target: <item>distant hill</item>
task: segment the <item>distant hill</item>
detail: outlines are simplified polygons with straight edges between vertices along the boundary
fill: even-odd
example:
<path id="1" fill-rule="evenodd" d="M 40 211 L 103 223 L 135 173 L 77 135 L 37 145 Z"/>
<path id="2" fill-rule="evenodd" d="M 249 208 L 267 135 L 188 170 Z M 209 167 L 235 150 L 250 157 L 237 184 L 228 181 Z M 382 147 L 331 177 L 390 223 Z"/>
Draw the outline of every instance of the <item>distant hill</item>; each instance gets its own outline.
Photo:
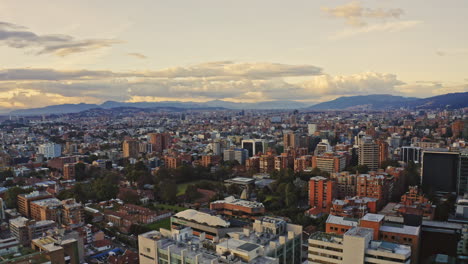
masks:
<path id="1" fill-rule="evenodd" d="M 95 109 L 136 108 L 145 109 L 156 108 L 179 109 L 183 110 L 190 109 L 287 109 L 318 110 L 357 110 L 361 109 L 376 110 L 394 109 L 402 107 L 413 109 L 428 109 L 447 108 L 452 109 L 468 107 L 468 92 L 463 93 L 455 93 L 442 95 L 421 99 L 420 98 L 396 96 L 385 94 L 341 97 L 331 101 L 321 103 L 311 106 L 300 102 L 292 101 L 267 101 L 255 103 L 238 103 L 219 100 L 215 100 L 201 103 L 197 102 L 164 101 L 162 102 L 125 102 L 107 101 L 100 105 L 80 103 L 81 104 L 68 104 L 56 105 L 38 108 L 15 110 L 10 112 L 11 115 L 35 115 L 56 114 L 75 113 Z"/>
<path id="2" fill-rule="evenodd" d="M 417 109 L 433 109 L 440 108 L 455 109 L 468 107 L 468 91 L 463 93 L 452 93 L 416 100 L 408 102 L 405 105 L 408 107 L 413 107 Z"/>
<path id="3" fill-rule="evenodd" d="M 468 92 L 463 93 L 454 93 L 436 96 L 422 99 L 420 98 L 396 96 L 383 94 L 345 97 L 341 97 L 334 100 L 317 104 L 306 108 L 309 110 L 343 110 L 364 109 L 377 110 L 394 109 L 403 107 L 413 109 L 439 109 L 443 108 L 454 109 L 468 107 Z"/>
<path id="4" fill-rule="evenodd" d="M 10 112 L 11 115 L 33 115 L 56 114 L 75 113 L 89 110 L 95 108 L 109 109 L 120 108 L 140 108 L 144 109 L 151 108 L 166 108 L 189 109 L 217 109 L 221 108 L 230 109 L 299 109 L 309 106 L 306 104 L 293 101 L 272 101 L 253 103 L 238 103 L 219 100 L 210 101 L 201 103 L 195 102 L 166 101 L 160 102 L 128 102 L 106 101 L 100 105 L 94 104 L 87 104 L 83 103 L 77 104 L 66 104 L 49 106 L 41 108 L 37 108 L 16 110 Z"/>
<path id="5" fill-rule="evenodd" d="M 381 109 L 392 108 L 400 104 L 409 102 L 418 99 L 416 98 L 406 97 L 389 95 L 387 94 L 380 94 L 376 95 L 366 95 L 360 96 L 340 97 L 334 100 L 317 104 L 310 107 L 307 109 L 314 110 L 337 110 L 356 109 L 360 108 L 375 109 Z"/>
<path id="6" fill-rule="evenodd" d="M 89 104 L 82 103 L 78 104 L 68 104 L 56 105 L 48 106 L 40 108 L 36 108 L 16 110 L 15 110 L 9 113 L 12 115 L 37 115 L 52 114 L 71 113 L 75 113 L 95 108 L 100 108 L 100 106 L 95 104 Z"/>

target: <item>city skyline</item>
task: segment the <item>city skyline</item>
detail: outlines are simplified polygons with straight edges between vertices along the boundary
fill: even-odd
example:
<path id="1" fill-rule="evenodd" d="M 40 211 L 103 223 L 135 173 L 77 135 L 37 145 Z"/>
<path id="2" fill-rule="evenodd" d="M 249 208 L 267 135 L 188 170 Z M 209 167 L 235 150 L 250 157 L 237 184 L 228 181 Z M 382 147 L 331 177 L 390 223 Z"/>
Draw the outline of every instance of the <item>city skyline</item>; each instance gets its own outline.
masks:
<path id="1" fill-rule="evenodd" d="M 3 1 L 0 5 L 0 52 L 3 64 L 0 74 L 0 111 L 29 108 L 66 103 L 101 103 L 108 100 L 132 102 L 147 101 L 189 101 L 202 102 L 217 99 L 236 102 L 253 102 L 275 100 L 293 100 L 313 104 L 344 96 L 372 94 L 390 94 L 417 97 L 426 97 L 452 92 L 468 92 L 468 77 L 463 69 L 468 65 L 468 36 L 458 29 L 468 20 L 464 14 L 468 3 L 461 1 L 451 1 L 450 6 L 440 1 L 297 1 L 285 3 L 278 1 L 241 1 L 231 2 L 209 1 L 188 1 L 184 2 L 142 1 L 137 4 L 126 1 L 84 1 L 69 3 L 58 1 Z"/>

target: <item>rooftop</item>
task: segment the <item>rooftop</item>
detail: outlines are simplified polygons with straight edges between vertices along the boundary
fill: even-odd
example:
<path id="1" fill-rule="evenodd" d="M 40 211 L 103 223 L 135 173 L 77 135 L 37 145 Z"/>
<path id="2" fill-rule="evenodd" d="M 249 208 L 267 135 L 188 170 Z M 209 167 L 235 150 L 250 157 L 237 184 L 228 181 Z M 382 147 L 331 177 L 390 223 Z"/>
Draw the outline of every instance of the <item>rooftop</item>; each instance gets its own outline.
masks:
<path id="1" fill-rule="evenodd" d="M 411 254 L 411 247 L 409 246 L 388 242 L 378 241 L 371 241 L 370 246 L 369 244 L 369 249 L 397 254 L 401 255 L 408 256 Z"/>
<path id="2" fill-rule="evenodd" d="M 345 236 L 363 237 L 372 237 L 373 235 L 374 230 L 369 228 L 357 227 L 353 227 L 345 233 Z"/>
<path id="3" fill-rule="evenodd" d="M 245 207 L 254 208 L 260 208 L 265 206 L 262 203 L 249 201 L 248 200 L 236 199 L 236 198 L 232 196 L 228 196 L 230 197 L 226 197 L 224 200 L 220 200 L 212 202 L 212 204 L 226 203 L 229 204 L 237 205 Z"/>
<path id="4" fill-rule="evenodd" d="M 358 219 L 335 216 L 330 214 L 327 219 L 326 223 L 337 224 L 337 225 L 350 226 L 358 226 Z"/>
<path id="5" fill-rule="evenodd" d="M 230 227 L 230 223 L 217 216 L 213 216 L 202 212 L 197 211 L 192 209 L 188 209 L 180 212 L 174 215 L 176 217 L 186 219 L 184 220 L 194 221 L 201 224 L 206 224 L 210 226 Z"/>
<path id="6" fill-rule="evenodd" d="M 414 227 L 416 226 L 411 226 L 399 224 L 393 224 L 395 223 L 389 224 L 391 223 L 385 223 L 380 227 L 380 231 L 386 232 L 390 232 L 395 233 L 412 235 L 416 236 L 420 234 L 420 226 Z"/>
<path id="7" fill-rule="evenodd" d="M 58 206 L 62 205 L 61 201 L 56 198 L 46 198 L 48 199 L 44 199 L 31 202 L 32 203 L 36 204 L 40 206 Z"/>
<path id="8" fill-rule="evenodd" d="M 366 214 L 363 218 L 362 216 L 361 220 L 375 222 L 379 222 L 383 221 L 384 217 L 385 217 L 384 215 L 368 213 L 369 214 Z"/>

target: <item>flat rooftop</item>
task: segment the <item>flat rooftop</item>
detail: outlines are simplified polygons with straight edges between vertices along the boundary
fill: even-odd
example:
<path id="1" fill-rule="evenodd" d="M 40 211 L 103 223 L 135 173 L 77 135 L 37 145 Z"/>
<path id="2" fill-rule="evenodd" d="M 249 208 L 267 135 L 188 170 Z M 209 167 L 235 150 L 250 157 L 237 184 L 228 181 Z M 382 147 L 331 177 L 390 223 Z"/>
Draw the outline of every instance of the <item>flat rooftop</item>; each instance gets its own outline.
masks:
<path id="1" fill-rule="evenodd" d="M 212 202 L 212 204 L 224 204 L 222 203 L 236 205 L 245 207 L 254 208 L 263 208 L 264 206 L 262 203 L 245 200 L 239 199 L 234 198 L 236 197 L 231 196 L 227 197 L 223 200 L 220 200 Z"/>

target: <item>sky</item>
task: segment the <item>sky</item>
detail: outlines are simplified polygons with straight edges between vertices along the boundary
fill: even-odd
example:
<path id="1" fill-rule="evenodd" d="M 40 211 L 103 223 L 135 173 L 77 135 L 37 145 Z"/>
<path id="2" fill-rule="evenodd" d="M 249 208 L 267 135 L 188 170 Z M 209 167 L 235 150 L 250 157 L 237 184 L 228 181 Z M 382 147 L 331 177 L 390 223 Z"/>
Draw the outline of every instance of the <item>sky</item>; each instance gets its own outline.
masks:
<path id="1" fill-rule="evenodd" d="M 0 0 L 0 111 L 68 103 L 101 103 L 109 100 L 133 102 L 150 101 L 196 101 L 223 100 L 237 102 L 251 102 L 281 100 L 293 100 L 313 104 L 345 96 L 373 94 L 389 94 L 416 97 L 426 97 L 453 92 L 468 92 L 468 15 L 468 0 L 369 0 L 365 1 L 335 0 L 173 0 L 169 1 L 155 0 Z"/>

